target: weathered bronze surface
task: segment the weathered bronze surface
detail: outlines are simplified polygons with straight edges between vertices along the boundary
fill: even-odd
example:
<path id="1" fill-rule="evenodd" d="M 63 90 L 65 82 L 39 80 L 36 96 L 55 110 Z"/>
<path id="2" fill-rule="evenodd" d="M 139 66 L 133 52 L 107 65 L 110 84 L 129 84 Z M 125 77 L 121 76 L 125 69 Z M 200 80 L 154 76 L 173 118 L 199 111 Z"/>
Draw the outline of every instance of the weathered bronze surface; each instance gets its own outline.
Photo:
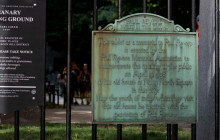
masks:
<path id="1" fill-rule="evenodd" d="M 115 24 L 110 24 L 100 31 L 93 31 L 92 56 L 92 60 L 93 66 L 92 70 L 93 118 L 93 123 L 195 123 L 197 119 L 198 72 L 198 39 L 197 34 L 184 29 L 180 26 L 175 24 L 171 21 L 157 15 L 143 13 L 131 15 L 116 21 Z"/>

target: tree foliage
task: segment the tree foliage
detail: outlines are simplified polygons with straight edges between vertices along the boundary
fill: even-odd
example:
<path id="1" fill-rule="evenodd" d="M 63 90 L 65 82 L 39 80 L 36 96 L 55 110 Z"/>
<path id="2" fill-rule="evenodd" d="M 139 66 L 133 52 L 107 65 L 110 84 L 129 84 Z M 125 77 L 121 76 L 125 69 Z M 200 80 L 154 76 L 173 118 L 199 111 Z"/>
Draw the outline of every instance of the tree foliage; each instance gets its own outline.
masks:
<path id="1" fill-rule="evenodd" d="M 82 63 L 86 62 L 90 64 L 91 60 L 91 35 L 93 24 L 93 0 L 72 0 L 73 3 L 72 8 L 72 60 L 77 62 Z M 67 11 L 68 1 L 54 0 L 47 0 L 47 44 L 57 51 L 67 53 Z M 98 26 L 104 27 L 110 23 L 114 23 L 114 20 L 118 18 L 118 0 L 98 0 Z M 175 24 L 179 24 L 185 28 L 191 28 L 191 1 L 181 0 L 177 1 L 173 1 L 173 19 L 175 22 Z M 147 0 L 147 12 L 157 14 L 167 18 L 167 0 Z M 126 16 L 135 13 L 141 13 L 143 10 L 142 0 L 123 0 L 122 5 L 122 16 Z M 65 62 L 67 58 L 63 58 L 63 62 Z"/>

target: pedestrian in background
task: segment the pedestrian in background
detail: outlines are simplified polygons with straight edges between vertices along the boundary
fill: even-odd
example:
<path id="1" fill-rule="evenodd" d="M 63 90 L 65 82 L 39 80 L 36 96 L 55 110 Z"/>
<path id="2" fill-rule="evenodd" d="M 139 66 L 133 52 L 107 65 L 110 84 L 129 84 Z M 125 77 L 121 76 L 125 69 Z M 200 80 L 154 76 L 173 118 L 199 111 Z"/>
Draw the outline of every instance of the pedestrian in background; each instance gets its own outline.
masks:
<path id="1" fill-rule="evenodd" d="M 67 77 L 66 72 L 66 68 L 62 69 L 61 69 L 58 74 L 57 77 L 57 82 L 59 86 L 59 95 L 62 96 L 65 94 L 66 88 Z"/>
<path id="2" fill-rule="evenodd" d="M 72 69 L 71 67 L 71 79 L 70 77 L 71 83 L 70 81 L 71 85 L 70 87 L 71 91 L 71 94 L 72 92 L 71 97 L 71 103 L 73 103 L 73 94 L 75 99 L 75 100 L 74 104 L 77 105 L 78 105 L 77 98 L 77 92 L 79 89 L 80 72 L 80 70 L 75 62 L 72 62 L 71 65 Z"/>
<path id="3" fill-rule="evenodd" d="M 86 94 L 87 104 L 88 105 L 90 104 L 89 99 L 89 92 L 91 85 L 91 75 L 89 71 L 88 72 L 88 67 L 86 63 L 85 65 L 84 63 L 83 68 L 80 74 L 80 90 L 81 102 L 82 100 L 81 104 L 83 104 L 83 99 L 85 96 Z"/>

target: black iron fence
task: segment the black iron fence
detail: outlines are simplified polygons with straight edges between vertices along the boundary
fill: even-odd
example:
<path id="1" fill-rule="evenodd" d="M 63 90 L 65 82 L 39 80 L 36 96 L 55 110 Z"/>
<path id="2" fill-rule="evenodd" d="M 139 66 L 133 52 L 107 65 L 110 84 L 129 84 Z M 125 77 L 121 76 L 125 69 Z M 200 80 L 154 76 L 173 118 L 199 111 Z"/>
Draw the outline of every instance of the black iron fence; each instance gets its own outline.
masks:
<path id="1" fill-rule="evenodd" d="M 218 91 L 219 93 L 218 85 L 219 77 L 218 73 L 219 63 L 218 64 L 219 56 L 219 51 L 218 47 L 219 45 L 219 41 L 220 40 L 216 39 L 216 59 L 217 63 L 216 64 L 216 97 L 215 96 L 216 102 L 216 114 L 215 118 L 216 122 L 215 121 L 216 140 L 220 139 L 219 138 L 219 98 Z M 71 139 L 71 113 L 70 92 L 70 80 L 68 76 L 67 96 L 66 109 L 66 139 L 69 140 Z M 70 75 L 71 64 L 71 26 L 72 0 L 68 0 L 68 75 Z M 167 124 L 167 140 L 177 140 L 178 138 L 178 124 Z M 45 106 L 41 106 L 41 140 L 45 140 Z M 14 138 L 15 140 L 19 140 L 19 111 L 15 111 L 15 123 Z M 97 30 L 98 22 L 98 15 L 97 0 L 94 0 L 93 27 L 94 30 Z M 51 86 L 49 88 L 48 86 L 49 101 L 53 102 L 55 105 L 55 94 L 56 92 L 59 98 L 59 92 L 59 91 L 54 88 L 56 87 Z M 196 1 L 192 0 L 192 27 L 191 27 L 193 32 L 195 32 L 196 28 L 195 22 L 196 16 Z M 168 19 L 172 19 L 172 0 L 168 0 L 167 5 Z M 219 14 L 218 10 L 216 10 L 216 36 L 218 39 L 219 35 Z M 117 127 L 117 139 L 120 140 L 122 139 L 122 134 L 123 130 L 122 128 L 122 124 L 118 124 Z M 97 139 L 97 124 L 92 124 L 92 139 L 95 140 Z M 142 124 L 142 139 L 145 140 L 147 139 L 147 124 Z M 194 140 L 196 139 L 196 124 L 192 124 L 191 127 L 191 139 Z M 123 4 L 122 0 L 118 0 L 118 14 L 119 20 L 122 16 L 122 4 Z M 143 12 L 147 12 L 147 1 L 143 0 Z M 219 8 L 219 2 L 220 1 L 216 0 L 216 9 L 220 9 Z M 58 100 L 58 105 L 59 103 L 59 99 Z"/>

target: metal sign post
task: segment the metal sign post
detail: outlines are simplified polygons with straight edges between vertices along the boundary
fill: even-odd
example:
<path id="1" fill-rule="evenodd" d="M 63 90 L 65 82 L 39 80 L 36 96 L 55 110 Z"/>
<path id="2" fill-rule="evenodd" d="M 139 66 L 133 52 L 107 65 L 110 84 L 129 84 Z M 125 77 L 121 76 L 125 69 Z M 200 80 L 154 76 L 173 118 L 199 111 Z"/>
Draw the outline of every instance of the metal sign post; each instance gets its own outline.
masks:
<path id="1" fill-rule="evenodd" d="M 167 124 L 167 140 L 171 140 L 171 124 Z"/>
<path id="2" fill-rule="evenodd" d="M 41 140 L 45 140 L 45 105 L 41 106 L 40 105 L 41 113 L 41 119 L 40 117 L 41 121 Z"/>
<path id="3" fill-rule="evenodd" d="M 19 140 L 19 124 L 20 126 L 19 117 L 19 111 L 15 111 L 14 115 L 15 119 L 14 126 L 14 140 Z"/>
<path id="4" fill-rule="evenodd" d="M 147 140 L 147 125 L 146 124 L 142 124 L 142 140 Z"/>
<path id="5" fill-rule="evenodd" d="M 117 124 L 117 140 L 122 140 L 122 124 Z"/>

